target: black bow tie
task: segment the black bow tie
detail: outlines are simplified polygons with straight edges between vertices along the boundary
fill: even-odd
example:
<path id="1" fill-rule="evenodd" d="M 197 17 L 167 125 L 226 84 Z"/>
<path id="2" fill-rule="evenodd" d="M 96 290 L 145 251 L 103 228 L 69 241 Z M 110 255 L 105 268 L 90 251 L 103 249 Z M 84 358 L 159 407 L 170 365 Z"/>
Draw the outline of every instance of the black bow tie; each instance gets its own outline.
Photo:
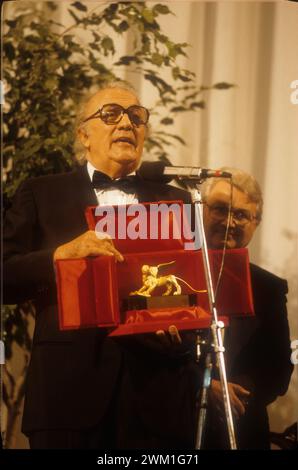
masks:
<path id="1" fill-rule="evenodd" d="M 92 184 L 93 188 L 101 190 L 118 189 L 128 194 L 130 193 L 132 194 L 136 192 L 136 176 L 134 175 L 128 176 L 114 180 L 107 175 L 97 170 L 95 170 L 93 174 L 92 180 Z"/>

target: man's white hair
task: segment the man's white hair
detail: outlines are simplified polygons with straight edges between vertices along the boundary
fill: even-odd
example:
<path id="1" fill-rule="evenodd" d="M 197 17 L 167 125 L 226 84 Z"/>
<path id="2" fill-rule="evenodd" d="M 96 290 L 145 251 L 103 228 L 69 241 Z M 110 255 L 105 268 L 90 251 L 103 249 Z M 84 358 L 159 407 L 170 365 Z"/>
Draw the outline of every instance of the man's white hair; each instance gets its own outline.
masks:
<path id="1" fill-rule="evenodd" d="M 257 212 L 256 216 L 259 223 L 262 219 L 263 203 L 263 198 L 261 189 L 259 184 L 253 176 L 246 172 L 242 170 L 236 168 L 228 167 L 221 167 L 220 170 L 228 172 L 232 174 L 232 178 L 233 186 L 241 191 L 247 195 L 250 201 L 256 203 L 257 207 Z M 229 182 L 229 179 L 225 178 L 217 178 L 213 177 L 206 180 L 201 186 L 201 191 L 203 202 L 207 201 L 209 195 L 212 189 L 218 181 L 225 181 Z"/>

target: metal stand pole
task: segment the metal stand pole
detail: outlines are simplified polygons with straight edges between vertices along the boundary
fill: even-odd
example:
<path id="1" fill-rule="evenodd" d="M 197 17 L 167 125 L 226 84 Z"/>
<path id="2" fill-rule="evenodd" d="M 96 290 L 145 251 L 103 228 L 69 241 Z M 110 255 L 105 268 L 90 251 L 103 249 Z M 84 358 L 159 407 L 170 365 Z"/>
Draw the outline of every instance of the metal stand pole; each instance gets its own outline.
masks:
<path id="1" fill-rule="evenodd" d="M 228 389 L 224 356 L 224 349 L 220 330 L 222 327 L 222 322 L 219 322 L 215 302 L 215 298 L 211 273 L 207 246 L 203 222 L 203 215 L 201 195 L 197 187 L 189 184 L 184 180 L 184 184 L 186 184 L 192 196 L 195 208 L 195 217 L 201 232 L 202 240 L 202 251 L 205 275 L 207 286 L 210 310 L 212 315 L 211 326 L 211 330 L 213 342 L 213 347 L 218 361 L 221 385 L 222 389 L 226 421 L 231 449 L 237 449 L 235 435 L 230 399 Z M 196 449 L 200 449 L 201 447 L 206 415 L 207 394 L 211 380 L 211 368 L 208 364 L 205 371 L 206 382 L 203 386 L 202 392 L 203 406 L 202 413 L 199 414 L 196 445 Z"/>
<path id="2" fill-rule="evenodd" d="M 209 392 L 211 381 L 212 368 L 213 366 L 210 352 L 207 352 L 205 360 L 205 368 L 201 393 L 199 407 L 198 423 L 197 427 L 196 444 L 195 449 L 202 449 L 203 447 L 205 435 L 205 430 L 207 411 L 208 404 Z"/>

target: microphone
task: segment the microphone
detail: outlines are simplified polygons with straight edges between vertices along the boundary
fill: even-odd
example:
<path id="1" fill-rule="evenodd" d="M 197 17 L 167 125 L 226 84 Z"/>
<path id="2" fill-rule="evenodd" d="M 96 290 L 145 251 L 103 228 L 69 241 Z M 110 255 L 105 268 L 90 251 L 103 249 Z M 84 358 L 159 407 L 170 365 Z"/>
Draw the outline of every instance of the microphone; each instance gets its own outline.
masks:
<path id="1" fill-rule="evenodd" d="M 138 170 L 138 174 L 145 180 L 155 180 L 164 182 L 168 182 L 175 178 L 181 177 L 182 179 L 199 180 L 210 178 L 231 178 L 232 174 L 226 171 L 207 169 L 198 167 L 176 166 L 167 166 L 165 162 L 160 161 L 154 162 L 144 161 Z"/>

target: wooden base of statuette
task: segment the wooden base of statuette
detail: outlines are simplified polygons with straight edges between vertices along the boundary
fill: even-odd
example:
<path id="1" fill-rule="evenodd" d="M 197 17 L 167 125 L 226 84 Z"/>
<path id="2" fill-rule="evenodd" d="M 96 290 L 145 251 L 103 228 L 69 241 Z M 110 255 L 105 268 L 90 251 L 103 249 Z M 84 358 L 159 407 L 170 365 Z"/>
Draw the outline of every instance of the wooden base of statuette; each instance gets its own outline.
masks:
<path id="1" fill-rule="evenodd" d="M 186 307 L 193 306 L 197 304 L 197 298 L 196 294 L 189 294 L 187 295 L 180 295 L 156 296 L 148 297 L 139 295 L 131 296 L 123 301 L 122 308 L 124 311 L 131 310 L 156 309 L 163 308 L 161 309 L 180 307 Z"/>

